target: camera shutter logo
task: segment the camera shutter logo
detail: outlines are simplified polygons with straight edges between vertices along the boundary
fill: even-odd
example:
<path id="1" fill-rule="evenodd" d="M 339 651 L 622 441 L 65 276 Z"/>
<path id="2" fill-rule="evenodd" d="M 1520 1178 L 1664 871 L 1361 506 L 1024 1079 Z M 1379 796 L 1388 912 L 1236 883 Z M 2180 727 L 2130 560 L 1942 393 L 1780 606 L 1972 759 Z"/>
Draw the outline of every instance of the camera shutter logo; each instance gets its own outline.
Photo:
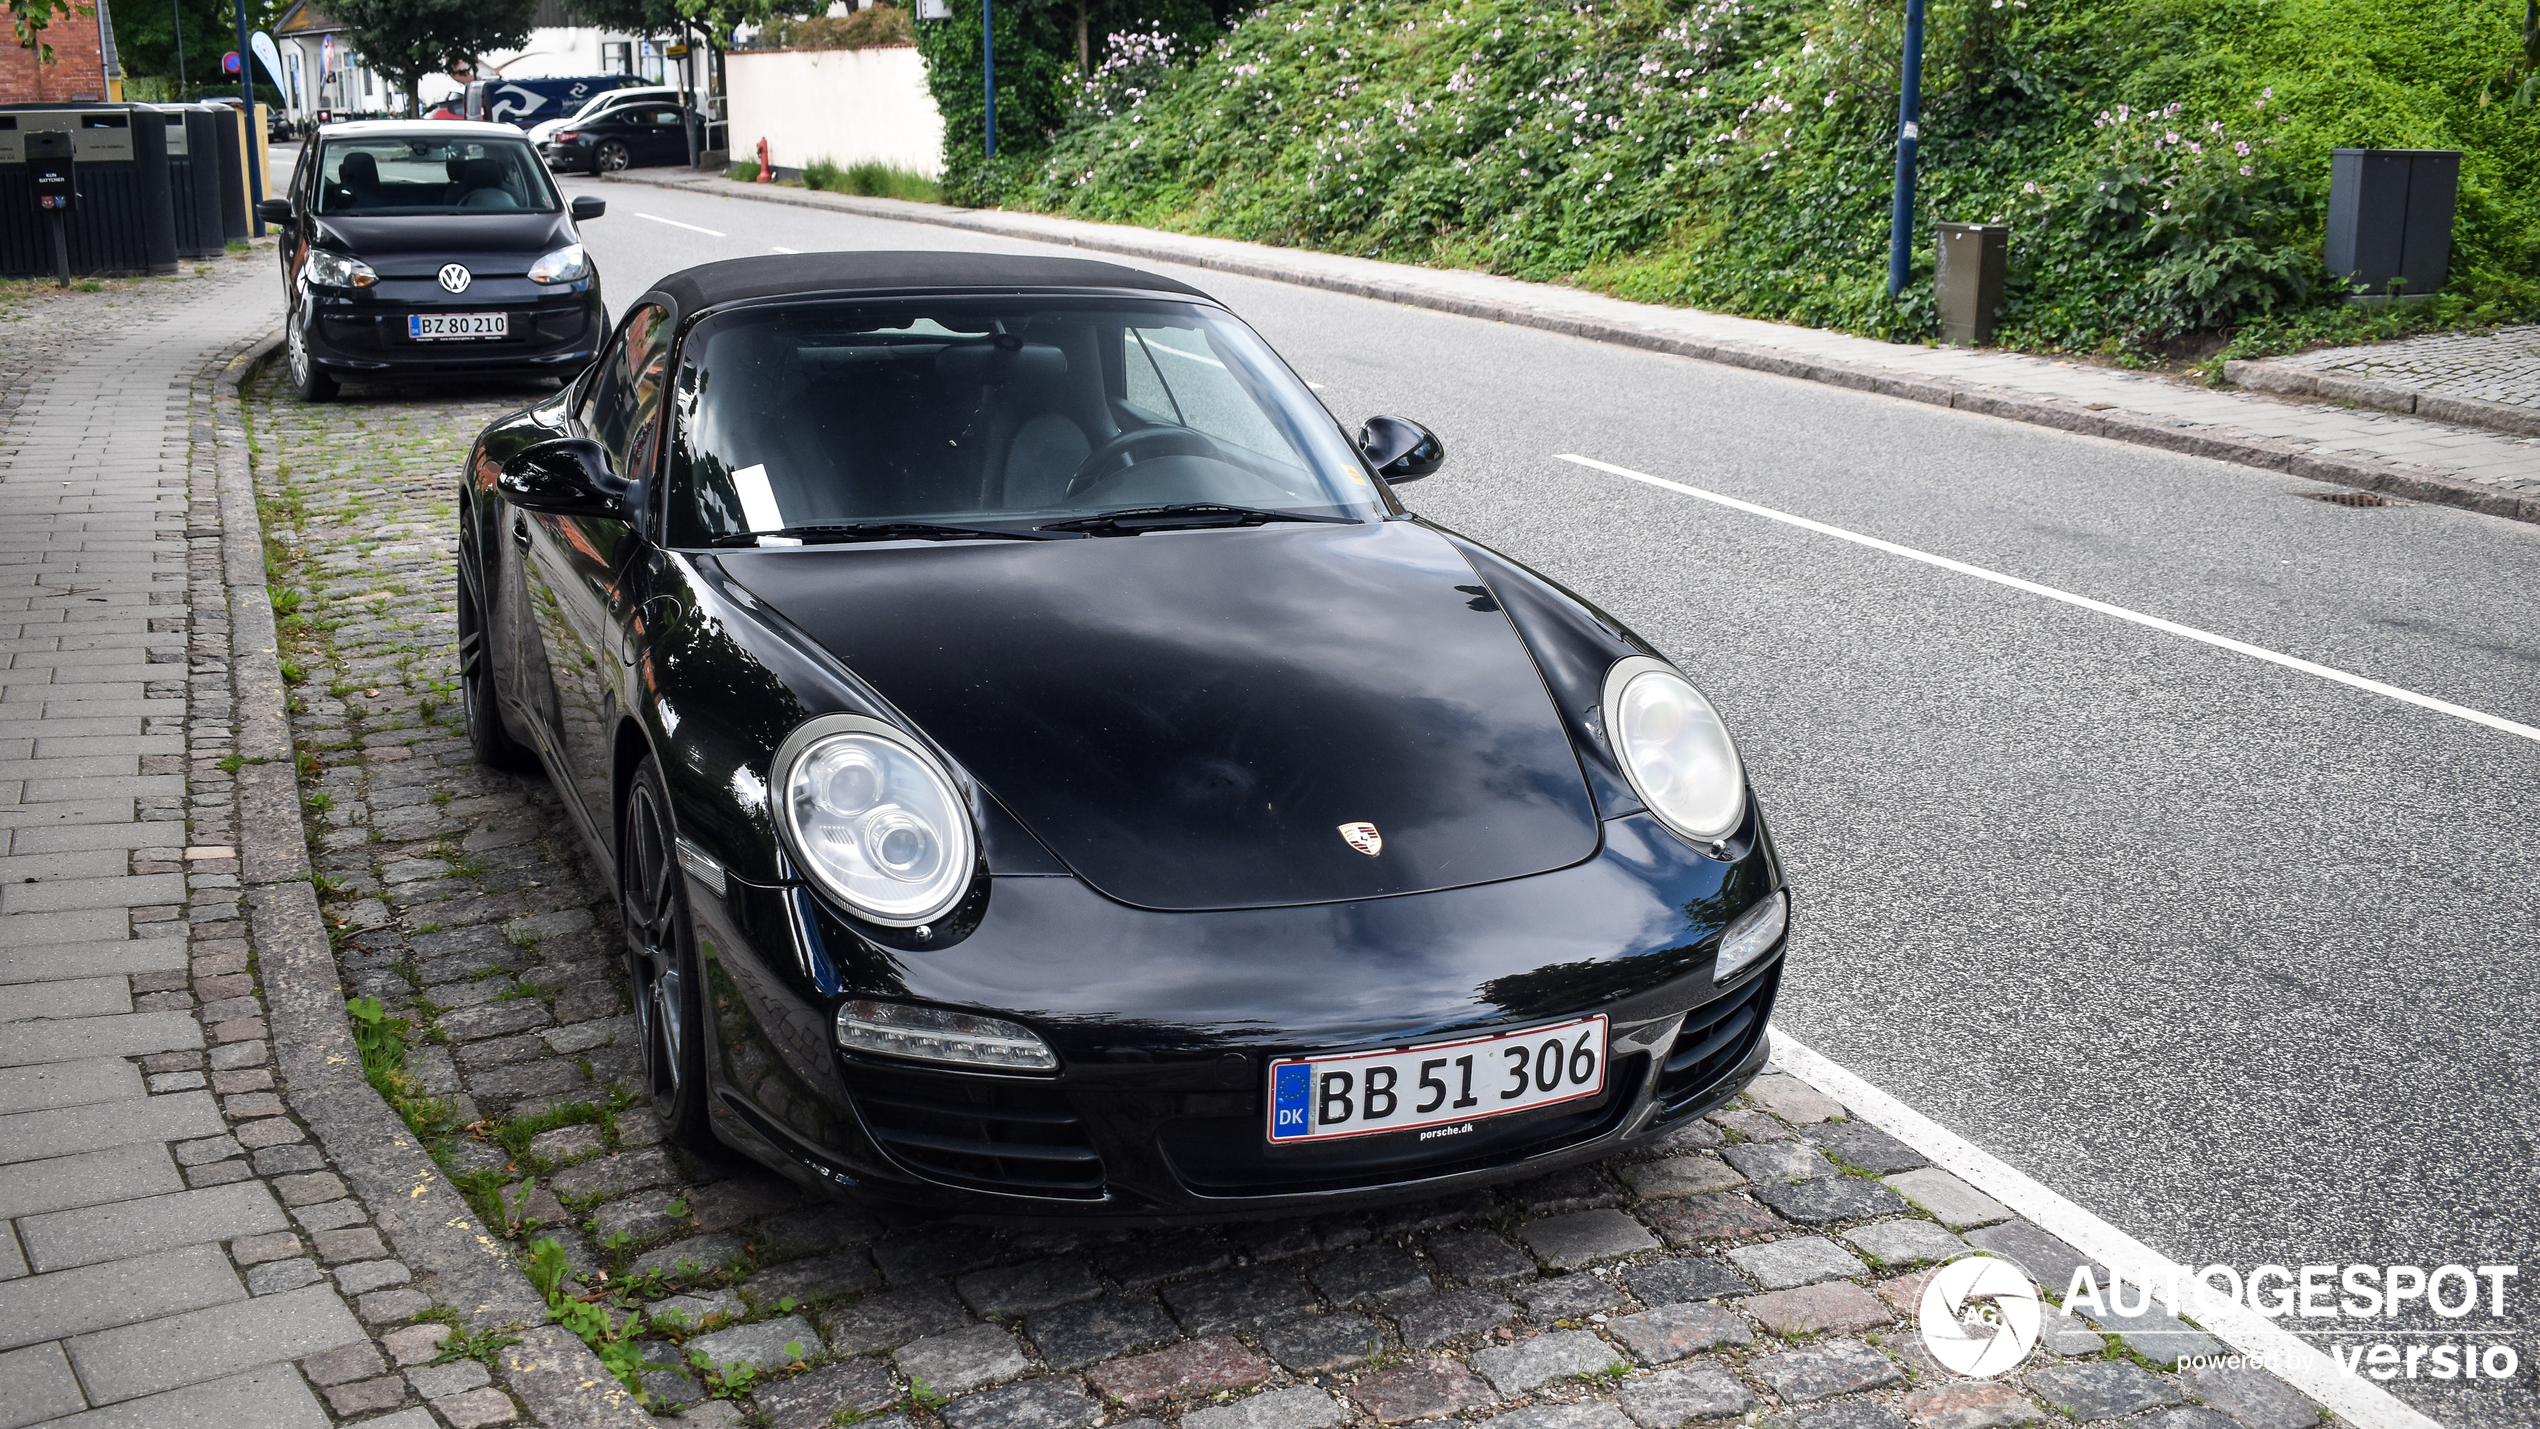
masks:
<path id="1" fill-rule="evenodd" d="M 461 264 L 453 262 L 442 266 L 437 274 L 439 285 L 452 294 L 461 294 L 472 284 L 472 273 Z"/>
<path id="2" fill-rule="evenodd" d="M 2028 1275 L 2011 1263 L 1988 1256 L 1971 1256 L 1948 1263 L 1933 1275 L 1920 1301 L 1919 1320 L 1924 1343 L 1939 1364 L 1960 1375 L 1981 1380 L 2010 1371 L 2026 1358 L 2038 1342 L 2041 1323 L 2040 1299 Z"/>

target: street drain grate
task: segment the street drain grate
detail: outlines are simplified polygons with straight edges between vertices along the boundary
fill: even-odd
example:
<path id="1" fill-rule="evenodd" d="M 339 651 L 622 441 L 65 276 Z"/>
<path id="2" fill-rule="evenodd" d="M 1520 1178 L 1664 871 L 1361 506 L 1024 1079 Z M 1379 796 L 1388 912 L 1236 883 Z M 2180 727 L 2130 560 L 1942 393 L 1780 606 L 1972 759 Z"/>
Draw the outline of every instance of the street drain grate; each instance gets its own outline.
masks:
<path id="1" fill-rule="evenodd" d="M 2377 493 L 2363 490 L 2348 490 L 2328 493 L 2303 493 L 2308 499 L 2348 507 L 2364 508 L 2390 506 L 2392 502 Z"/>

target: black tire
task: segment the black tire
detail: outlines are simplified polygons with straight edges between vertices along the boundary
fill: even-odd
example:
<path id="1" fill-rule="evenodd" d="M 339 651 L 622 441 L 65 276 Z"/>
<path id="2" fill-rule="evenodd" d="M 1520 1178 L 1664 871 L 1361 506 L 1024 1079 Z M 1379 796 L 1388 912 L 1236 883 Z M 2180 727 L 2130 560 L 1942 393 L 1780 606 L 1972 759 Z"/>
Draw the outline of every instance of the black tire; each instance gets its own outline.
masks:
<path id="1" fill-rule="evenodd" d="M 291 384 L 296 395 L 304 402 L 321 403 L 334 400 L 340 394 L 340 385 L 318 365 L 309 349 L 301 315 L 295 310 L 286 315 L 286 356 Z"/>
<path id="2" fill-rule="evenodd" d="M 599 145 L 594 158 L 594 173 L 622 172 L 631 166 L 631 152 L 622 141 L 606 140 Z"/>
<path id="3" fill-rule="evenodd" d="M 463 715 L 472 750 L 480 766 L 516 773 L 530 773 L 540 767 L 533 751 L 511 737 L 503 724 L 492 666 L 493 656 L 480 603 L 462 574 L 458 594 L 458 647 Z"/>
<path id="4" fill-rule="evenodd" d="M 653 759 L 648 755 L 637 769 L 627 794 L 619 841 L 619 878 L 630 982 L 647 1085 L 666 1140 L 691 1151 L 712 1152 L 716 1144 L 707 1119 L 702 998 L 693 921 L 675 849 L 675 827 L 666 790 Z"/>

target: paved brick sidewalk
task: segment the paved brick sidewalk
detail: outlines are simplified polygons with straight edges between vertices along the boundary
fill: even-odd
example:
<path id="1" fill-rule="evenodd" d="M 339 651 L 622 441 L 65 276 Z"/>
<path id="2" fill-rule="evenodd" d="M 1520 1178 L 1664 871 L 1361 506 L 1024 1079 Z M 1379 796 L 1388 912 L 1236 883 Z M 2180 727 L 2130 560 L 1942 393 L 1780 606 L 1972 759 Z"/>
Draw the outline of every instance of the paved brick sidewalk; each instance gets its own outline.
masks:
<path id="1" fill-rule="evenodd" d="M 1024 213 L 975 210 L 738 183 L 718 176 L 663 170 L 610 176 L 612 182 L 666 187 L 961 228 L 1317 286 L 1561 330 L 2143 444 L 2540 520 L 2540 438 L 2320 401 L 2300 402 L 2027 354 L 1894 344 L 1827 331 L 1617 299 L 1557 285 Z"/>
<path id="2" fill-rule="evenodd" d="M 293 704 L 326 913 L 348 985 L 410 1023 L 405 1114 L 515 1255 L 550 1238 L 648 1367 L 639 1374 L 659 1422 L 811 1429 L 868 1416 L 877 1429 L 1332 1429 L 1448 1416 L 1510 1429 L 1672 1429 L 1697 1420 L 1774 1414 L 1803 1429 L 1976 1429 L 2071 1417 L 2179 1429 L 2299 1429 L 2319 1422 L 2313 1404 L 2264 1374 L 2172 1365 L 2221 1346 L 2161 1314 L 2067 1324 L 2019 1374 L 1983 1385 L 1952 1378 L 1927 1359 L 1913 1324 L 1930 1264 L 1981 1247 L 2017 1259 L 2060 1293 L 2080 1255 L 1787 1076 L 1760 1081 L 1747 1105 L 1687 1124 L 1644 1155 L 1477 1195 L 1377 1212 L 1162 1232 L 946 1227 L 812 1199 L 755 1166 L 670 1152 L 644 1099 L 623 993 L 617 913 L 545 782 L 472 767 L 455 702 L 451 565 L 456 469 L 476 428 L 529 393 L 360 393 L 342 405 L 302 407 L 268 381 L 250 395 L 263 500 L 296 607 L 284 651 L 304 675 Z"/>

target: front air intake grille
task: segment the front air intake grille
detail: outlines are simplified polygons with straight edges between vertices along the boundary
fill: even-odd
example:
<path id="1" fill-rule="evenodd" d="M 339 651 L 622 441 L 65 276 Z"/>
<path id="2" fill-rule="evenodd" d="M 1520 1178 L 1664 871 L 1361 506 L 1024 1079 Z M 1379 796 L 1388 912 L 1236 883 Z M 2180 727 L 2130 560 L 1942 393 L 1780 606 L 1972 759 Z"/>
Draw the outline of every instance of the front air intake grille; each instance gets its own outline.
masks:
<path id="1" fill-rule="evenodd" d="M 1016 1194 L 1098 1200 L 1104 1195 L 1105 1168 L 1065 1098 L 1054 1088 L 983 1076 L 886 1070 L 860 1063 L 848 1068 L 849 1091 L 871 1137 L 894 1159 L 922 1177 L 955 1185 Z"/>
<path id="2" fill-rule="evenodd" d="M 1770 967 L 1727 995 L 1691 1011 L 1660 1068 L 1656 1094 L 1662 1116 L 1699 1103 L 1753 1053 L 1767 1026 L 1783 963 L 1777 958 Z"/>

